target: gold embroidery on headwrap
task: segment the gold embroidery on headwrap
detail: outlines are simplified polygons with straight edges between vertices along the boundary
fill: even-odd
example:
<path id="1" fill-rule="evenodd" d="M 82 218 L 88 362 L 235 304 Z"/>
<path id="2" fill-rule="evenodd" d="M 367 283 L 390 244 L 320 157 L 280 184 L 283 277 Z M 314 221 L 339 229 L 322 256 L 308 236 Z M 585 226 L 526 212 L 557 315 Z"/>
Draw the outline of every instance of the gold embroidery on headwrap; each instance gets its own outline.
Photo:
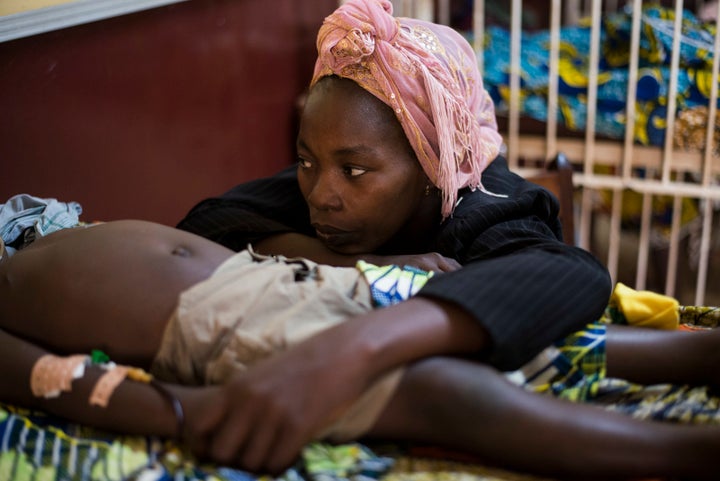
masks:
<path id="1" fill-rule="evenodd" d="M 425 98 L 421 96 L 417 95 L 416 97 L 415 95 L 415 101 L 416 103 L 427 115 L 431 115 L 432 113 L 430 109 L 429 105 Z"/>
<path id="2" fill-rule="evenodd" d="M 330 50 L 337 59 L 354 58 L 360 58 L 372 54 L 375 48 L 375 40 L 369 33 L 365 33 L 358 29 L 354 28 Z"/>
<path id="3" fill-rule="evenodd" d="M 416 42 L 427 51 L 436 55 L 446 55 L 443 47 L 436 35 L 430 30 L 421 26 L 414 26 L 411 32 Z"/>
<path id="4" fill-rule="evenodd" d="M 394 68 L 401 71 L 403 74 L 415 77 L 418 75 L 417 69 L 413 63 L 405 56 L 396 56 L 389 59 L 389 64 Z"/>

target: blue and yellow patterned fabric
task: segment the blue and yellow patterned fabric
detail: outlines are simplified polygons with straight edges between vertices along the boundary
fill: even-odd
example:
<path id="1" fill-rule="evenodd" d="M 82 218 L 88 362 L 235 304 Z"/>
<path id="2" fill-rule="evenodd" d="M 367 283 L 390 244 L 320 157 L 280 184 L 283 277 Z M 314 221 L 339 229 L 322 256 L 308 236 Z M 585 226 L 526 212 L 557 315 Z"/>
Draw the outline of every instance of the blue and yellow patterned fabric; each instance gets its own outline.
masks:
<path id="1" fill-rule="evenodd" d="M 557 397 L 577 402 L 584 402 L 592 400 L 597 395 L 597 385 L 599 381 L 605 378 L 606 370 L 605 342 L 606 336 L 606 324 L 599 322 L 589 323 L 585 328 L 570 335 L 554 344 L 559 354 L 554 361 L 554 366 L 558 374 L 546 383 L 539 383 L 534 390 L 541 393 L 551 394 Z M 532 383 L 533 379 L 527 380 Z"/>
<path id="2" fill-rule="evenodd" d="M 671 53 L 673 36 L 674 10 L 647 5 L 642 9 L 642 21 L 636 109 L 635 140 L 642 145 L 663 145 L 665 136 Z M 630 40 L 632 16 L 629 9 L 603 16 L 600 35 L 601 53 L 598 78 L 596 133 L 602 136 L 618 139 L 624 138 Z M 559 123 L 572 130 L 582 131 L 586 125 L 589 57 L 590 51 L 590 25 L 586 22 L 561 29 L 559 69 L 559 93 L 557 118 Z M 678 79 L 677 110 L 704 112 L 710 95 L 712 54 L 715 30 L 715 25 L 700 22 L 691 12 L 683 12 L 680 64 Z M 547 105 L 550 35 L 548 31 L 523 32 L 521 66 L 521 114 L 545 122 L 548 118 Z M 499 27 L 489 27 L 484 43 L 484 80 L 500 114 L 509 108 L 510 31 Z"/>
<path id="3" fill-rule="evenodd" d="M 233 468 L 200 463 L 174 445 L 151 437 L 118 435 L 81 426 L 47 414 L 0 404 L 0 480 L 7 481 L 109 481 L 131 480 L 154 481 L 342 481 L 347 480 L 370 481 L 387 472 L 394 462 L 391 458 L 377 455 L 361 444 L 348 444 L 336 446 L 318 443 L 308 445 L 297 464 L 278 477 L 258 476 Z"/>
<path id="4" fill-rule="evenodd" d="M 422 270 L 412 266 L 405 266 L 401 267 L 396 265 L 377 266 L 361 260 L 355 265 L 369 284 L 372 300 L 376 307 L 386 307 L 407 300 L 418 292 L 435 273 Z"/>
<path id="5" fill-rule="evenodd" d="M 527 481 L 538 478 L 496 469 L 466 460 L 461 463 L 453 461 L 453 453 L 440 451 L 440 458 L 424 459 L 413 446 L 348 444 L 338 445 L 315 443 L 306 447 L 296 465 L 278 477 L 258 476 L 233 468 L 198 462 L 173 444 L 151 437 L 114 434 L 79 425 L 48 414 L 0 404 L 0 481 L 118 481 L 122 480 L 161 481 L 369 481 L 377 479 L 388 481 L 468 481 Z M 638 386 L 603 377 L 590 399 L 607 409 L 623 412 L 634 417 L 697 423 L 720 423 L 720 399 L 706 388 L 670 385 Z M 692 329 L 712 329 L 720 325 L 720 308 L 679 306 L 680 325 Z M 595 343 L 576 342 L 582 337 L 593 340 L 594 336 L 590 330 L 590 336 L 581 333 L 565 340 L 568 355 L 584 352 L 585 348 L 576 349 L 577 345 L 595 348 Z M 594 359 L 591 355 L 582 370 L 592 370 Z M 612 320 L 622 321 L 615 310 Z"/>

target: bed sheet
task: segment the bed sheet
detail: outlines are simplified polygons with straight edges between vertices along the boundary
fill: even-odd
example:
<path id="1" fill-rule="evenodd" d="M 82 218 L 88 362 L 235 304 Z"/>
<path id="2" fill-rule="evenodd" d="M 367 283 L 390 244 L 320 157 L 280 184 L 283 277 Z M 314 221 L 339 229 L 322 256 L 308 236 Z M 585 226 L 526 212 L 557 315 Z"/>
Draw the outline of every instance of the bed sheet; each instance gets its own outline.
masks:
<path id="1" fill-rule="evenodd" d="M 233 468 L 197 462 L 189 455 L 172 443 L 151 437 L 118 435 L 78 425 L 41 412 L 30 411 L 7 405 L 0 405 L 0 478 L 4 481 L 56 480 L 109 481 L 131 480 L 148 481 L 341 481 L 406 480 L 429 481 L 439 480 L 454 481 L 528 481 L 542 479 L 485 466 L 462 454 L 429 447 L 391 444 L 372 446 L 356 443 L 337 445 L 314 443 L 305 447 L 297 464 L 277 477 L 255 475 Z"/>
<path id="2" fill-rule="evenodd" d="M 674 10 L 656 5 L 645 5 L 641 13 L 642 19 L 636 109 L 635 139 L 639 144 L 660 146 L 664 145 L 673 32 Z M 711 82 L 711 69 L 715 24 L 702 22 L 688 10 L 683 13 L 680 65 L 678 76 L 677 108 L 680 136 L 675 139 L 678 146 L 692 150 L 703 149 Z M 596 134 L 607 138 L 623 140 L 625 133 L 625 115 L 628 79 L 629 51 L 632 15 L 628 8 L 602 16 L 600 37 L 601 46 L 597 98 Z M 590 22 L 585 18 L 580 24 L 563 27 L 560 33 L 559 82 L 557 120 L 561 125 L 578 132 L 584 131 L 587 113 L 588 73 L 590 49 Z M 550 33 L 546 30 L 522 32 L 520 110 L 522 115 L 545 122 L 548 117 L 547 107 Z M 484 43 L 484 81 L 500 115 L 508 111 L 510 100 L 509 82 L 510 64 L 510 30 L 492 25 L 486 31 Z"/>
<path id="3" fill-rule="evenodd" d="M 116 481 L 129 479 L 143 481 L 197 480 L 202 481 L 373 481 L 532 481 L 540 478 L 493 468 L 469 456 L 431 446 L 356 443 L 337 445 L 314 443 L 305 448 L 296 465 L 278 477 L 258 476 L 234 468 L 198 462 L 173 443 L 152 437 L 120 435 L 91 428 L 40 412 L 0 403 L 0 480 L 7 481 Z M 660 385 L 634 390 L 617 390 L 623 394 L 614 397 L 612 380 L 605 387 L 607 391 L 601 402 L 607 409 L 621 411 L 638 418 L 652 418 L 682 422 L 720 423 L 720 399 L 706 388 L 692 388 L 685 386 Z M 712 329 L 720 324 L 720 308 L 680 306 L 681 329 L 694 330 Z M 615 315 L 610 306 L 606 312 L 607 317 Z M 668 410 L 668 400 L 673 401 L 673 408 Z"/>

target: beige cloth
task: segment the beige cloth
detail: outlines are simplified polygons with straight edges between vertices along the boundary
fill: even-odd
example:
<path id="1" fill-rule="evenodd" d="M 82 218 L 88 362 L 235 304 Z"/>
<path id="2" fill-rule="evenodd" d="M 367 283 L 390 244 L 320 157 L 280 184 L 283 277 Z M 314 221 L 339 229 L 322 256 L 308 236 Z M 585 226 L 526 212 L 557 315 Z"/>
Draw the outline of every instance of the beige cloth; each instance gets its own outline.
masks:
<path id="1" fill-rule="evenodd" d="M 165 330 L 161 346 L 150 371 L 160 379 L 187 384 L 220 384 L 235 374 L 250 368 L 253 363 L 301 341 L 348 318 L 371 311 L 372 303 L 369 288 L 361 273 L 356 268 L 339 268 L 321 265 L 308 261 L 276 259 L 241 251 L 222 264 L 211 277 L 197 284 L 181 294 L 178 305 Z M 378 381 L 337 420 L 317 437 L 343 441 L 355 438 L 370 429 L 393 393 L 403 371 L 398 368 Z"/>

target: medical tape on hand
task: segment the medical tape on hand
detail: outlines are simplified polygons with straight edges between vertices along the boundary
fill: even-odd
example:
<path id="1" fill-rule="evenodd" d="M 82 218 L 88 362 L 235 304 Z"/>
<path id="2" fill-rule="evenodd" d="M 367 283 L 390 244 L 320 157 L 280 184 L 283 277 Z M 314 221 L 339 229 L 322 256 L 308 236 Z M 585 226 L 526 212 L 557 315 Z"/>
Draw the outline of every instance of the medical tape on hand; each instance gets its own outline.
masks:
<path id="1" fill-rule="evenodd" d="M 113 363 L 103 364 L 103 368 L 107 370 L 99 379 L 94 388 L 89 399 L 89 404 L 107 408 L 110 399 L 118 385 L 126 378 L 138 382 L 148 384 L 158 391 L 171 405 L 176 421 L 175 439 L 181 440 L 184 432 L 184 413 L 182 405 L 177 397 L 170 391 L 161 384 L 154 380 L 153 376 L 142 369 L 126 366 L 120 366 Z"/>
<path id="2" fill-rule="evenodd" d="M 90 405 L 94 405 L 102 407 L 107 407 L 110 399 L 115 390 L 119 385 L 127 376 L 128 372 L 128 368 L 124 366 L 119 366 L 112 363 L 102 367 L 107 371 L 101 375 L 94 387 L 88 401 Z"/>
<path id="3" fill-rule="evenodd" d="M 89 398 L 89 404 L 107 408 L 108 403 L 114 392 L 122 381 L 126 378 L 135 381 L 143 383 L 150 384 L 152 380 L 152 376 L 142 369 L 128 366 L 118 365 L 111 363 L 101 365 L 106 371 L 98 380 Z"/>
<path id="4" fill-rule="evenodd" d="M 40 357 L 34 365 L 31 372 L 30 387 L 34 396 L 49 399 L 58 397 L 62 392 L 70 392 L 72 388 L 72 381 L 84 377 L 86 365 L 93 364 L 89 355 L 75 355 L 64 357 L 48 354 Z M 117 387 L 126 377 L 131 368 L 110 363 L 96 364 L 106 371 L 100 377 L 94 387 L 89 399 L 89 404 L 106 407 L 110 398 Z M 133 378 L 142 378 L 139 374 L 134 373 Z"/>
<path id="5" fill-rule="evenodd" d="M 168 389 L 154 379 L 152 375 L 140 368 L 118 365 L 112 362 L 106 362 L 107 357 L 103 354 L 101 362 L 96 361 L 95 356 L 77 355 L 63 357 L 47 354 L 40 357 L 35 363 L 31 371 L 30 387 L 34 396 L 38 397 L 53 398 L 59 396 L 61 392 L 70 392 L 73 379 L 84 377 L 86 365 L 95 365 L 105 370 L 96 383 L 88 400 L 89 404 L 105 408 L 117 387 L 125 378 L 150 385 L 166 399 L 170 404 L 176 419 L 176 429 L 175 436 L 177 440 L 181 440 L 184 432 L 184 422 L 185 418 L 182 405 L 177 397 Z"/>
<path id="6" fill-rule="evenodd" d="M 85 355 L 75 355 L 64 357 L 56 356 L 51 354 L 47 354 L 40 357 L 34 365 L 31 372 L 30 385 L 33 395 L 37 397 L 52 398 L 58 397 L 63 392 L 67 392 L 71 391 L 71 385 L 73 380 L 82 377 L 85 372 L 85 366 L 89 358 Z"/>

